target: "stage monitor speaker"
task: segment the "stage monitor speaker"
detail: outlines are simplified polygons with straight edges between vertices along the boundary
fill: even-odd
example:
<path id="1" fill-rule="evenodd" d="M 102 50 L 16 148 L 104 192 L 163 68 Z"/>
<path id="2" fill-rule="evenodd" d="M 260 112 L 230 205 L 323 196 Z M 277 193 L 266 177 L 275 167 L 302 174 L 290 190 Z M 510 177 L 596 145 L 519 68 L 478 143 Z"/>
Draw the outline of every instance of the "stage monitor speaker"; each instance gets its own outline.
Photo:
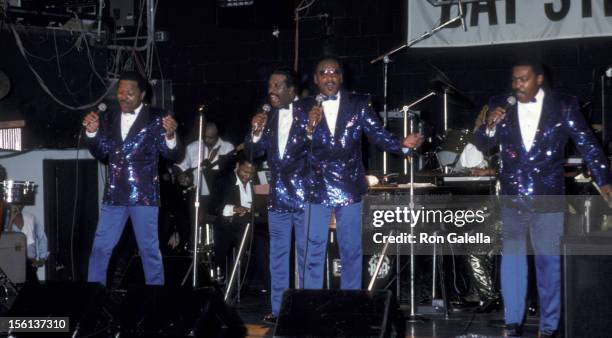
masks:
<path id="1" fill-rule="evenodd" d="M 13 305 L 7 314 L 7 317 L 69 317 L 69 333 L 62 336 L 84 337 L 89 336 L 109 336 L 107 330 L 112 330 L 112 317 L 109 310 L 109 299 L 106 289 L 100 284 L 95 283 L 73 282 L 46 282 L 42 284 L 26 283 L 20 291 Z M 38 337 L 41 333 L 13 332 L 12 337 Z"/>
<path id="2" fill-rule="evenodd" d="M 181 288 L 164 286 L 143 286 L 129 289 L 119 304 L 115 317 L 120 324 L 122 337 L 245 337 L 246 329 L 239 315 L 225 304 L 220 290 L 211 287 L 195 289 L 188 287 Z"/>
<path id="3" fill-rule="evenodd" d="M 612 317 L 612 306 L 609 302 L 612 298 L 612 289 L 609 285 L 612 278 L 612 234 L 601 233 L 597 235 L 563 237 L 564 284 L 565 337 L 610 337 L 609 322 Z"/>
<path id="4" fill-rule="evenodd" d="M 369 292 L 364 290 L 301 290 L 289 289 L 284 292 L 279 315 L 274 332 L 274 337 L 388 337 L 391 333 L 391 324 L 397 316 L 395 316 L 397 307 L 393 303 L 392 293 L 387 290 L 377 290 Z"/>

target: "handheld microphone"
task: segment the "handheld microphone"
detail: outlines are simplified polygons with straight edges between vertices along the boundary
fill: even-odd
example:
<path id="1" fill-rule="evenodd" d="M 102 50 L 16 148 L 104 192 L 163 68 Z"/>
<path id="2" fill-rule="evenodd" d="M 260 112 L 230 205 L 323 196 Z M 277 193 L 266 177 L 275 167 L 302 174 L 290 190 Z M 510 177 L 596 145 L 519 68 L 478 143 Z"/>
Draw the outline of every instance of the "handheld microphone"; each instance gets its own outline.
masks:
<path id="1" fill-rule="evenodd" d="M 261 111 L 267 118 L 267 114 L 271 111 L 271 105 L 267 103 L 266 103 L 261 106 Z M 256 131 L 259 131 L 261 127 L 259 124 L 256 124 L 254 130 L 253 128 L 252 133 L 254 136 L 257 132 L 258 135 L 260 133 Z"/>
<path id="2" fill-rule="evenodd" d="M 511 107 L 514 106 L 517 102 L 517 100 L 515 96 L 513 94 L 506 99 L 506 105 L 504 106 L 504 110 L 506 110 Z"/>
<path id="3" fill-rule="evenodd" d="M 318 124 L 319 121 L 312 121 L 311 123 L 310 121 L 307 127 L 307 132 L 309 136 L 312 136 L 314 130 Z M 325 99 L 325 97 L 323 94 L 319 93 L 315 98 L 317 107 L 322 107 L 322 104 Z"/>
<path id="4" fill-rule="evenodd" d="M 509 95 L 506 100 L 506 104 L 504 105 L 503 110 L 506 111 L 510 108 L 516 105 L 517 101 L 516 97 L 513 95 Z M 486 128 L 490 128 L 492 127 L 496 124 L 497 120 L 496 120 L 486 126 L 488 127 Z"/>
<path id="5" fill-rule="evenodd" d="M 325 100 L 325 96 L 323 94 L 319 94 L 315 97 L 316 103 L 317 101 L 317 106 L 321 107 L 322 106 L 322 102 Z"/>
<path id="6" fill-rule="evenodd" d="M 271 108 L 271 105 L 267 103 L 265 104 L 263 104 L 261 108 L 262 112 L 266 114 L 270 112 Z"/>
<path id="7" fill-rule="evenodd" d="M 97 106 L 97 112 L 100 113 L 105 112 L 107 109 L 108 108 L 106 103 L 102 102 Z"/>
<path id="8" fill-rule="evenodd" d="M 100 103 L 99 103 L 95 112 L 99 115 L 100 114 L 106 111 L 108 107 L 106 103 L 102 102 Z M 83 127 L 85 127 L 89 126 L 89 123 L 83 123 Z M 98 117 L 99 118 L 92 122 L 95 122 L 100 118 Z"/>

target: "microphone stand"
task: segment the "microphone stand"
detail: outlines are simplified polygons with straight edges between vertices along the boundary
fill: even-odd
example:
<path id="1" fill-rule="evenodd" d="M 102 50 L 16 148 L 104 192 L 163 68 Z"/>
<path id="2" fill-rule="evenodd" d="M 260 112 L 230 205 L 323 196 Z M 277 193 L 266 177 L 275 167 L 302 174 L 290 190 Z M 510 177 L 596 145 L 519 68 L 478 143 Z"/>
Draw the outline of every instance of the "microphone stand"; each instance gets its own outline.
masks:
<path id="1" fill-rule="evenodd" d="M 374 64 L 380 61 L 383 61 L 383 126 L 387 128 L 388 116 L 387 106 L 388 98 L 388 65 L 390 61 L 390 56 L 403 49 L 408 48 L 432 36 L 443 28 L 463 18 L 463 13 L 460 9 L 460 13 L 455 17 L 441 24 L 429 31 L 423 33 L 422 35 L 411 40 L 406 43 L 394 48 L 387 52 L 371 60 L 369 64 Z M 383 175 L 387 175 L 387 153 L 386 150 L 383 154 Z M 459 4 L 460 8 L 461 4 Z"/>
<path id="2" fill-rule="evenodd" d="M 423 101 L 436 94 L 436 91 L 432 91 L 403 107 L 403 126 L 404 124 L 403 134 L 404 140 L 408 135 L 408 129 L 410 129 L 411 135 L 414 131 L 414 120 L 415 114 L 408 110 Z M 414 244 L 410 242 L 411 258 L 411 311 L 410 318 L 416 318 L 414 311 L 415 306 L 414 283 Z M 401 270 L 399 246 L 396 246 L 396 283 L 398 304 L 401 300 L 401 280 L 400 276 Z M 379 271 L 388 248 L 388 243 L 386 243 L 381 252 L 373 275 L 368 286 L 368 291 L 372 290 L 374 283 Z M 414 208 L 414 162 L 412 158 L 410 161 L 410 213 Z M 407 175 L 407 166 L 408 160 L 404 158 L 404 175 Z M 411 235 L 414 236 L 414 228 L 411 226 Z M 389 236 L 394 235 L 394 230 L 390 230 Z M 410 127 L 408 128 L 408 118 L 410 118 Z"/>
<path id="3" fill-rule="evenodd" d="M 601 114 L 602 134 L 602 141 L 604 152 L 612 151 L 609 147 L 607 140 L 607 136 L 606 113 L 606 98 L 606 83 L 605 78 L 606 80 L 607 74 L 605 73 L 601 75 L 601 102 L 602 110 Z"/>
<path id="4" fill-rule="evenodd" d="M 413 119 L 415 114 L 409 111 L 414 106 L 432 96 L 438 94 L 434 91 L 432 91 L 427 94 L 407 105 L 402 108 L 403 114 L 403 138 L 406 138 L 408 135 L 408 121 L 410 121 L 410 133 L 413 133 L 414 126 L 413 125 Z M 408 175 L 408 159 L 404 157 L 404 175 Z M 413 183 L 411 180 L 411 184 Z"/>
<path id="5" fill-rule="evenodd" d="M 248 255 L 246 267 L 248 268 L 254 235 L 252 229 L 254 229 L 255 223 L 255 196 L 253 174 L 249 180 L 251 191 L 251 197 L 250 220 L 246 225 L 242 236 L 238 252 L 235 257 L 235 261 L 233 265 L 232 271 L 229 279 L 224 297 L 224 302 L 229 304 L 228 301 L 231 294 L 235 279 L 237 279 L 236 284 L 237 294 L 235 300 L 239 305 L 240 301 L 240 294 L 242 286 L 244 280 L 241 280 L 241 259 L 247 249 L 245 248 L 247 239 L 250 238 L 250 243 L 247 255 Z M 251 131 L 251 145 L 249 151 L 249 160 L 252 166 L 255 170 L 255 175 L 257 172 L 254 163 L 254 150 L 255 144 L 254 139 L 255 135 L 253 131 Z M 263 136 L 264 129 L 266 128 L 267 120 L 260 132 L 260 136 Z M 242 279 L 246 278 L 246 270 L 245 275 Z"/>
<path id="6" fill-rule="evenodd" d="M 199 221 L 200 193 L 201 170 L 202 154 L 202 148 L 203 140 L 202 136 L 203 126 L 204 114 L 200 113 L 198 124 L 199 124 L 198 141 L 198 154 L 195 185 L 196 186 L 195 193 L 195 199 L 194 204 L 195 214 L 193 228 L 193 251 L 192 264 L 193 272 L 192 285 L 194 289 L 198 286 L 198 241 L 199 237 L 198 235 L 199 229 L 198 225 Z"/>
<path id="7" fill-rule="evenodd" d="M 246 224 L 240 244 L 238 252 L 235 259 L 231 274 L 224 297 L 224 302 L 227 303 L 232 290 L 232 287 L 236 278 L 236 274 L 238 274 L 237 280 L 237 299 L 239 303 L 240 297 L 240 289 L 241 285 L 240 276 L 240 268 L 241 266 L 240 261 L 246 249 L 245 248 L 246 242 L 251 228 L 251 224 L 250 222 Z M 252 210 L 253 210 L 254 198 L 252 198 L 251 207 L 251 214 L 253 213 Z M 253 219 L 253 216 L 250 217 Z"/>

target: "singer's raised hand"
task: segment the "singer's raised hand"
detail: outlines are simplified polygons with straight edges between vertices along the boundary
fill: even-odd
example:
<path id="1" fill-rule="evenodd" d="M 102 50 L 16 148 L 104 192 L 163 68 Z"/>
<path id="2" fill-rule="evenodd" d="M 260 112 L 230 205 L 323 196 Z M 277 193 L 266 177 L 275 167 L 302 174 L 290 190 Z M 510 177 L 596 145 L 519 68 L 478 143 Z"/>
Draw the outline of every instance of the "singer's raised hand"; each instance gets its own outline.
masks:
<path id="1" fill-rule="evenodd" d="M 165 136 L 167 140 L 171 140 L 174 139 L 177 126 L 177 123 L 172 116 L 168 115 L 162 118 L 162 125 L 166 132 Z"/>
<path id="2" fill-rule="evenodd" d="M 404 138 L 402 142 L 402 147 L 415 149 L 421 146 L 424 140 L 424 139 L 423 135 L 417 133 L 413 133 Z"/>
<path id="3" fill-rule="evenodd" d="M 96 133 L 99 127 L 99 116 L 96 112 L 92 111 L 92 112 L 88 113 L 83 120 L 82 125 L 87 129 L 85 130 L 89 133 Z"/>
<path id="4" fill-rule="evenodd" d="M 253 133 L 254 136 L 260 136 L 261 133 L 266 123 L 267 119 L 267 114 L 263 112 L 259 112 L 253 117 L 251 122 L 251 126 Z"/>
<path id="5" fill-rule="evenodd" d="M 317 105 L 316 105 L 311 108 L 311 109 L 308 114 L 309 121 L 308 122 L 307 131 L 309 135 L 313 135 L 312 134 L 315 128 L 321 120 L 323 115 L 323 108 Z"/>
<path id="6" fill-rule="evenodd" d="M 487 114 L 487 129 L 491 129 L 497 125 L 498 123 L 504 119 L 506 114 L 506 110 L 505 109 L 501 107 L 497 107 L 497 108 L 491 111 Z"/>

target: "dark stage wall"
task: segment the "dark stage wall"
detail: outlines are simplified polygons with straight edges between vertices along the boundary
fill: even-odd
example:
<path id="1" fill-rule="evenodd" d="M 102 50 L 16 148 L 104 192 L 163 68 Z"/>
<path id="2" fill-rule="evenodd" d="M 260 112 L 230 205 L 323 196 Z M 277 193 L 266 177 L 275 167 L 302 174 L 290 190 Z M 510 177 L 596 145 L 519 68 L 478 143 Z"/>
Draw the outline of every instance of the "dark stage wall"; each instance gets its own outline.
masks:
<path id="1" fill-rule="evenodd" d="M 221 17 L 213 1 L 189 1 L 191 5 L 177 6 L 161 1 L 158 22 L 161 29 L 170 31 L 171 41 L 160 48 L 164 75 L 173 79 L 177 116 L 190 116 L 199 101 L 208 101 L 210 118 L 218 120 L 234 142 L 239 141 L 248 125 L 248 118 L 262 101 L 265 94 L 267 76 L 276 67 L 293 65 L 293 29 L 281 28 L 279 38 L 272 36 L 273 24 L 264 29 L 265 22 L 258 22 L 259 28 L 241 29 L 237 23 L 229 22 L 227 12 Z M 509 67 L 514 54 L 532 51 L 542 57 L 552 72 L 552 84 L 560 90 L 577 95 L 583 103 L 593 102 L 585 113 L 598 121 L 600 112 L 600 93 L 599 78 L 604 65 L 612 64 L 612 38 L 598 38 L 470 48 L 408 49 L 395 55 L 389 67 L 389 108 L 399 107 L 428 92 L 430 79 L 436 76 L 431 64 L 440 69 L 477 104 L 474 109 L 451 107 L 450 127 L 471 127 L 476 113 L 490 95 L 506 92 L 510 85 Z M 300 72 L 310 75 L 316 59 L 325 53 L 335 53 L 346 64 L 348 87 L 357 91 L 372 94 L 376 106 L 382 110 L 382 64 L 369 65 L 370 59 L 405 42 L 405 2 L 396 0 L 366 1 L 336 0 L 319 0 L 310 9 L 308 16 L 326 13 L 331 16 L 327 19 L 312 19 L 303 21 L 300 27 Z M 442 99 L 435 98 L 420 107 L 426 120 L 440 130 L 442 124 Z M 236 15 L 235 20 L 239 23 L 246 19 Z"/>
<path id="2" fill-rule="evenodd" d="M 218 121 L 227 138 L 237 144 L 247 130 L 249 118 L 264 99 L 268 74 L 277 66 L 292 66 L 294 41 L 291 6 L 287 6 L 288 0 L 259 0 L 256 10 L 217 9 L 216 1 L 186 0 L 179 3 L 161 0 L 158 7 L 157 30 L 169 31 L 169 42 L 157 43 L 164 77 L 174 82 L 175 110 L 179 121 L 184 124 L 183 133 L 189 130 L 196 107 L 201 102 L 208 103 L 208 118 Z M 471 127 L 476 113 L 490 95 L 507 91 L 509 87 L 509 66 L 514 53 L 530 51 L 541 56 L 552 72 L 552 84 L 560 90 L 577 95 L 583 103 L 593 102 L 584 112 L 595 121 L 599 120 L 601 102 L 599 79 L 604 66 L 612 64 L 612 38 L 566 40 L 526 44 L 464 48 L 408 49 L 394 55 L 389 68 L 389 108 L 399 107 L 429 91 L 429 82 L 435 75 L 432 65 L 440 69 L 475 102 L 473 110 L 450 106 L 450 126 L 454 128 Z M 309 76 L 317 58 L 326 53 L 337 54 L 346 65 L 347 87 L 372 95 L 377 108 L 382 108 L 382 64 L 370 65 L 368 60 L 405 42 L 406 3 L 398 0 L 363 1 L 341 0 L 318 0 L 305 14 L 314 18 L 303 20 L 300 27 L 300 71 Z M 0 35 L 2 54 L 0 65 L 17 83 L 10 99 L 12 110 L 21 110 L 31 121 L 32 132 L 39 140 L 33 144 L 50 147 L 69 146 L 75 143 L 73 136 L 81 115 L 59 107 L 44 94 L 16 51 L 12 36 L 4 30 Z M 55 61 L 45 63 L 50 86 L 59 92 L 68 92 L 62 80 L 67 80 L 68 88 L 79 93 L 80 102 L 96 94 L 96 82 L 84 60 L 76 57 L 63 61 L 63 77 L 59 77 Z M 442 99 L 434 98 L 419 107 L 424 117 L 434 128 L 441 129 Z M 29 43 L 47 49 L 47 56 L 55 54 L 52 36 L 47 35 L 46 40 L 30 36 Z M 101 48 L 94 53 L 97 68 L 104 69 L 105 53 Z M 280 28 L 279 38 L 272 35 L 274 25 Z M 318 19 L 316 15 L 325 13 L 330 17 Z M 0 111 L 3 106 L 9 98 L 0 102 Z M 608 107 L 612 108 L 612 99 L 608 98 Z M 156 70 L 155 79 L 162 75 Z"/>

